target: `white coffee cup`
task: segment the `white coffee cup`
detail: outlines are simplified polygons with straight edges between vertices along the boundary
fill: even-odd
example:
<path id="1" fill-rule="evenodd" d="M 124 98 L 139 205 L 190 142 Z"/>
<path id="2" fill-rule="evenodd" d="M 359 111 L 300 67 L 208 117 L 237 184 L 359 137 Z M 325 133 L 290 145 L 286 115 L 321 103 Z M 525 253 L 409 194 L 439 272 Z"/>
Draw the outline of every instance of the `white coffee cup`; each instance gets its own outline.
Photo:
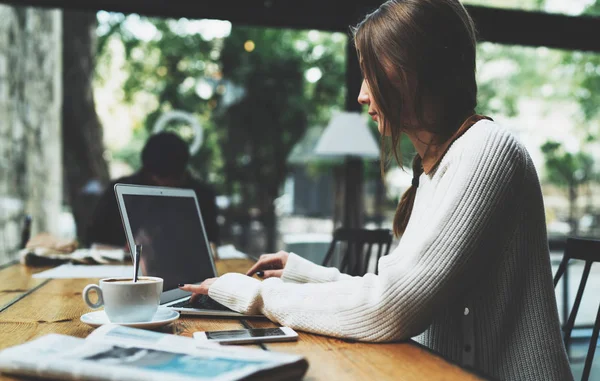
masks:
<path id="1" fill-rule="evenodd" d="M 147 322 L 151 321 L 158 308 L 163 287 L 163 278 L 144 276 L 138 278 L 138 282 L 134 283 L 131 278 L 108 278 L 100 280 L 99 285 L 91 284 L 85 287 L 82 295 L 85 302 L 89 307 L 95 309 L 104 306 L 106 314 L 111 323 L 117 323 Z M 94 303 L 90 300 L 90 291 L 95 290 L 99 299 Z"/>

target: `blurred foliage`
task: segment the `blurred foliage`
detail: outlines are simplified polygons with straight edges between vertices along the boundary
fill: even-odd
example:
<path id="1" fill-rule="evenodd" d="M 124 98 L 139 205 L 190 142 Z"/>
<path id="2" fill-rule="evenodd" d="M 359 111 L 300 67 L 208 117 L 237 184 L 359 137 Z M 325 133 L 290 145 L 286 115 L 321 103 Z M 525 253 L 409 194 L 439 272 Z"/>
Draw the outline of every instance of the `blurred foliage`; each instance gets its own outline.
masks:
<path id="1" fill-rule="evenodd" d="M 346 37 L 339 33 L 233 26 L 228 36 L 205 39 L 202 33 L 187 33 L 184 28 L 188 20 L 181 20 L 136 17 L 136 22 L 152 26 L 154 32 L 150 38 L 140 38 L 127 22 L 128 18 L 118 14 L 104 15 L 99 27 L 98 59 L 106 61 L 114 59 L 109 46 L 111 39 L 122 43 L 125 56 L 124 69 L 128 74 L 123 86 L 124 100 L 133 106 L 139 93 L 151 94 L 157 101 L 156 106 L 146 117 L 141 130 L 135 130 L 131 144 L 113 154 L 114 158 L 125 161 L 134 168 L 139 168 L 139 152 L 159 116 L 168 110 L 182 110 L 194 114 L 201 122 L 204 132 L 204 139 L 201 150 L 190 159 L 193 172 L 214 184 L 220 193 L 236 196 L 246 208 L 255 206 L 263 210 L 273 203 L 287 174 L 287 156 L 309 126 L 326 124 L 333 110 L 342 108 L 344 99 L 345 54 Z M 101 84 L 112 73 L 100 71 L 97 76 Z M 183 136 L 182 127 L 168 125 Z M 309 69 L 314 77 L 308 78 Z"/>
<path id="2" fill-rule="evenodd" d="M 497 8 L 512 9 L 544 12 L 561 14 L 562 13 L 566 13 L 570 15 L 577 14 L 583 14 L 600 15 L 600 8 L 595 9 L 589 5 L 581 11 L 579 4 L 575 4 L 575 8 L 567 3 L 582 3 L 582 0 L 563 0 L 558 1 L 536 0 L 461 0 L 462 3 L 466 5 L 474 5 Z M 586 0 L 583 1 L 584 6 Z"/>
<path id="3" fill-rule="evenodd" d="M 568 153 L 561 142 L 549 141 L 540 147 L 545 161 L 545 180 L 554 185 L 569 188 L 569 203 L 575 203 L 578 192 L 574 188 L 598 180 L 597 172 L 592 155 L 588 154 L 589 143 L 600 139 L 598 128 L 594 128 L 600 116 L 600 54 L 573 51 L 562 51 L 554 49 L 496 45 L 481 42 L 478 46 L 478 67 L 479 101 L 478 112 L 490 115 L 516 116 L 519 111 L 519 101 L 525 98 L 546 100 L 545 105 L 547 113 L 555 108 L 558 102 L 571 102 L 575 100 L 579 105 L 580 113 L 574 116 L 577 129 L 575 133 L 582 151 Z M 530 0 L 532 1 L 504 2 L 503 7 L 537 10 L 544 10 L 546 5 L 545 0 Z M 600 14 L 600 0 L 595 0 L 584 9 L 582 14 L 596 15 Z M 496 2 L 487 0 L 473 0 L 468 3 L 499 6 Z"/>
<path id="4" fill-rule="evenodd" d="M 154 29 L 153 37 L 144 39 L 134 33 L 123 15 L 112 14 L 99 25 L 98 60 L 113 60 L 109 42 L 113 39 L 121 42 L 125 53 L 125 70 L 128 75 L 123 87 L 124 99 L 134 105 L 138 93 L 149 93 L 157 100 L 156 106 L 147 116 L 141 130 L 135 130 L 131 145 L 112 154 L 137 169 L 139 162 L 138 153 L 158 117 L 167 110 L 179 109 L 194 113 L 204 126 L 204 142 L 200 150 L 192 159 L 192 167 L 196 173 L 216 185 L 220 193 L 242 196 L 240 201 L 248 206 L 272 204 L 288 170 L 286 160 L 293 147 L 302 137 L 308 127 L 326 125 L 333 110 L 343 108 L 345 92 L 345 35 L 324 32 L 233 26 L 229 36 L 205 39 L 201 33 L 184 33 L 181 26 L 186 20 L 139 18 L 140 22 L 150 23 Z M 488 115 L 518 116 L 522 99 L 543 99 L 549 112 L 559 102 L 571 102 L 575 99 L 581 111 L 576 121 L 582 143 L 599 140 L 599 132 L 588 127 L 600 117 L 600 55 L 551 49 L 500 45 L 482 42 L 478 45 L 477 58 L 479 92 L 477 112 Z M 546 163 L 545 180 L 557 185 L 568 183 L 567 171 L 594 171 L 594 165 L 590 155 L 583 153 L 566 153 L 558 142 L 549 142 L 542 147 Z M 469 4 L 536 10 L 545 10 L 546 0 L 469 0 Z M 409 167 L 415 150 L 407 139 L 403 139 L 400 145 L 404 164 Z M 367 179 L 379 176 L 379 167 L 370 162 L 365 166 Z M 311 171 L 331 170 L 332 163 L 309 163 Z M 596 0 L 583 11 L 587 14 L 600 14 L 600 0 Z M 317 70 L 322 75 L 316 80 L 307 81 L 309 70 Z M 111 72 L 97 72 L 100 82 L 110 76 Z M 376 125 L 370 121 L 370 127 L 379 143 Z"/>
<path id="5" fill-rule="evenodd" d="M 114 160 L 120 161 L 128 164 L 133 168 L 141 168 L 141 153 L 144 145 L 146 141 L 150 136 L 149 132 L 145 129 L 135 129 L 131 141 L 128 145 L 123 148 L 112 153 L 111 157 L 113 161 Z"/>
<path id="6" fill-rule="evenodd" d="M 553 184 L 567 189 L 569 205 L 569 221 L 571 228 L 571 234 L 578 234 L 578 224 L 576 207 L 581 187 L 600 180 L 599 172 L 593 158 L 586 148 L 590 143 L 599 139 L 600 132 L 591 127 L 593 122 L 600 118 L 600 54 L 587 54 L 580 52 L 563 52 L 561 61 L 554 71 L 557 75 L 552 79 L 566 87 L 566 97 L 574 97 L 580 106 L 582 114 L 577 123 L 581 125 L 580 150 L 575 152 L 568 152 L 562 143 L 554 141 L 548 141 L 542 145 L 541 149 L 545 159 L 546 180 Z M 600 0 L 595 0 L 585 9 L 584 14 L 595 15 L 600 14 Z M 595 213 L 591 209 L 587 213 Z"/>
<path id="7" fill-rule="evenodd" d="M 215 123 L 222 127 L 218 132 L 223 153 L 225 181 L 228 195 L 238 190 L 243 194 L 242 200 L 251 205 L 259 205 L 263 211 L 269 210 L 288 172 L 287 158 L 295 145 L 301 139 L 309 125 L 324 124 L 327 120 L 332 107 L 340 107 L 343 100 L 343 89 L 338 85 L 344 81 L 345 60 L 336 53 L 344 47 L 343 40 L 337 43 L 328 38 L 312 39 L 314 44 L 299 50 L 296 41 L 310 41 L 305 32 L 248 27 L 234 27 L 224 42 L 220 57 L 223 78 L 228 82 L 230 87 L 237 88 L 242 94 L 233 101 L 226 102 L 226 93 L 220 97 L 214 115 Z M 311 83 L 305 79 L 305 73 L 312 68 L 319 68 L 324 75 L 317 82 Z M 253 48 L 250 52 L 245 49 L 248 44 Z"/>
<path id="8" fill-rule="evenodd" d="M 578 198 L 580 193 L 579 188 L 592 180 L 598 180 L 598 176 L 594 169 L 594 161 L 591 155 L 583 152 L 570 152 L 566 151 L 561 143 L 554 141 L 546 141 L 541 148 L 545 158 L 546 176 L 549 181 L 554 184 L 567 189 L 568 193 L 570 234 L 574 235 L 578 234 L 578 221 L 576 207 Z"/>
<path id="9" fill-rule="evenodd" d="M 114 157 L 124 160 L 134 168 L 139 168 L 139 154 L 156 121 L 160 115 L 169 110 L 182 110 L 192 113 L 197 117 L 204 128 L 204 143 L 199 151 L 191 160 L 193 170 L 203 178 L 208 178 L 211 169 L 219 164 L 219 147 L 214 136 L 215 127 L 211 120 L 211 101 L 200 99 L 194 90 L 200 77 L 215 75 L 207 67 L 205 62 L 210 60 L 209 56 L 214 44 L 204 40 L 200 34 L 188 34 L 178 33 L 175 20 L 163 19 L 147 19 L 155 28 L 154 38 L 147 40 L 139 38 L 127 26 L 124 15 L 111 14 L 111 18 L 105 27 L 106 33 L 100 35 L 98 46 L 100 59 L 110 59 L 106 46 L 110 38 L 118 38 L 123 45 L 125 54 L 125 69 L 128 74 L 123 87 L 125 102 L 134 103 L 135 96 L 142 92 L 151 94 L 157 99 L 157 107 L 148 114 L 144 123 L 144 131 L 135 130 L 133 138 L 128 146 L 115 153 Z M 186 137 L 186 133 L 180 133 L 185 140 L 191 141 L 192 137 Z M 100 78 L 111 73 L 101 73 Z"/>
<path id="10" fill-rule="evenodd" d="M 592 156 L 583 152 L 578 152 L 572 153 L 566 151 L 561 143 L 554 141 L 548 141 L 540 147 L 545 157 L 546 175 L 548 180 L 557 185 L 568 187 L 573 187 L 581 185 L 595 178 L 594 167 L 593 169 L 594 162 Z"/>

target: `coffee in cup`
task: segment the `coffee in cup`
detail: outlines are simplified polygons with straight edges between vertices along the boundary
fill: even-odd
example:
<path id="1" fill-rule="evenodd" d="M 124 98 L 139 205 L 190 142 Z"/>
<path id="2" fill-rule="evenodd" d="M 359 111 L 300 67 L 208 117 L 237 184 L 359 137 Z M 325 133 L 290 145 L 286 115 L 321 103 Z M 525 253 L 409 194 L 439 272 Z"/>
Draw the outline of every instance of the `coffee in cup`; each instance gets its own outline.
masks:
<path id="1" fill-rule="evenodd" d="M 111 323 L 122 323 L 145 322 L 151 321 L 158 308 L 163 287 L 163 278 L 144 276 L 138 278 L 137 282 L 133 282 L 132 278 L 108 278 L 100 280 L 99 285 L 91 284 L 86 286 L 83 291 L 83 298 L 86 304 L 91 308 L 99 308 L 104 306 L 105 312 Z M 99 299 L 94 303 L 90 300 L 90 291 L 95 290 Z"/>

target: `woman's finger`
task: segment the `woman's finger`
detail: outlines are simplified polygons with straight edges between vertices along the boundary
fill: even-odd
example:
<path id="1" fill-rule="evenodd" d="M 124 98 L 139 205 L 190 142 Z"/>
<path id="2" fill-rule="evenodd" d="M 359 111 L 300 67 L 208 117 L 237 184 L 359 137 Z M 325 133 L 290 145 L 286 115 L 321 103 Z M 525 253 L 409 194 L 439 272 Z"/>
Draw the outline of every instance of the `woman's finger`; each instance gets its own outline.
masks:
<path id="1" fill-rule="evenodd" d="M 258 261 L 247 271 L 246 275 L 252 276 L 250 275 L 252 275 L 263 268 L 271 259 L 272 254 L 264 254 L 262 255 L 261 255 Z"/>
<path id="2" fill-rule="evenodd" d="M 257 262 L 247 271 L 246 275 L 251 276 L 258 271 L 273 268 L 276 263 L 279 260 L 274 255 L 270 254 L 269 256 L 264 256 L 266 255 L 261 256 L 261 259 Z"/>
<path id="3" fill-rule="evenodd" d="M 194 293 L 203 294 L 208 294 L 208 287 L 203 283 L 199 284 L 180 284 L 179 287 L 182 290 Z"/>
<path id="4" fill-rule="evenodd" d="M 205 280 L 200 284 L 179 284 L 178 287 L 185 291 L 192 292 L 192 296 L 189 298 L 192 303 L 198 299 L 202 295 L 208 295 L 209 290 L 210 286 L 219 278 L 209 278 Z"/>
<path id="5" fill-rule="evenodd" d="M 256 262 L 246 273 L 247 276 L 251 276 L 258 271 L 259 271 L 261 265 L 260 261 L 258 262 Z"/>
<path id="6" fill-rule="evenodd" d="M 282 276 L 283 272 L 283 270 L 266 270 L 268 271 L 264 271 L 263 274 L 262 278 L 265 279 L 273 277 L 277 277 L 279 278 Z"/>

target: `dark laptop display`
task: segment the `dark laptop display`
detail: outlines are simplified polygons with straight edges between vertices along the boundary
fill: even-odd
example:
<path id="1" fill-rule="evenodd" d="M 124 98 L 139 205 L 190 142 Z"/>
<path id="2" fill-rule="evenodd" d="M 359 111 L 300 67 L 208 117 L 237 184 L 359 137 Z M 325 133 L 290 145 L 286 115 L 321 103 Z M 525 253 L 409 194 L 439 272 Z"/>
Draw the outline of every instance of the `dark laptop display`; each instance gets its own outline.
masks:
<path id="1" fill-rule="evenodd" d="M 197 284 L 208 278 L 217 277 L 211 249 L 207 238 L 195 192 L 190 189 L 184 189 L 120 184 L 116 184 L 114 188 L 128 244 L 132 246 L 138 244 L 142 245 L 142 253 L 140 263 L 140 275 L 158 276 L 164 280 L 161 305 L 191 315 L 229 317 L 234 316 L 265 317 L 261 314 L 253 315 L 243 315 L 222 305 L 205 295 L 201 295 L 193 300 L 188 297 L 192 294 L 177 288 L 180 283 Z"/>
<path id="2" fill-rule="evenodd" d="M 214 270 L 202 222 L 198 215 L 194 197 L 138 195 L 123 194 L 123 199 L 135 244 L 142 244 L 142 254 L 140 268 L 141 273 L 145 275 L 162 277 L 164 281 L 164 291 L 175 289 L 179 292 L 170 293 L 170 301 L 188 294 L 177 289 L 178 283 L 196 283 L 215 276 Z"/>

